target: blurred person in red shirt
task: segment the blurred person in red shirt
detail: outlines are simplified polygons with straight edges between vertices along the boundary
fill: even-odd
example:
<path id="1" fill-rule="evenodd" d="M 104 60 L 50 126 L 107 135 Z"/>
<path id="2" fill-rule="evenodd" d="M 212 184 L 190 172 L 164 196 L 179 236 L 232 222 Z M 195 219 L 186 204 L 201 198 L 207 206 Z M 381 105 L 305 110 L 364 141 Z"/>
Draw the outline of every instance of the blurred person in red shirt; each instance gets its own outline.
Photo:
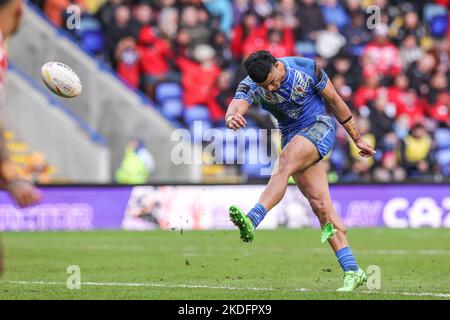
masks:
<path id="1" fill-rule="evenodd" d="M 283 15 L 282 14 L 276 13 L 269 18 L 265 19 L 263 24 L 252 31 L 246 39 L 242 49 L 244 58 L 254 52 L 261 50 L 267 50 L 272 53 L 275 57 L 290 56 L 294 55 L 294 46 L 295 46 L 293 30 L 285 26 Z"/>
<path id="2" fill-rule="evenodd" d="M 218 91 L 217 86 L 217 82 L 222 70 L 215 64 L 215 51 L 211 46 L 204 44 L 202 45 L 197 45 L 194 50 L 194 60 L 183 56 L 177 57 L 177 64 L 181 72 L 181 82 L 184 94 L 183 97 L 185 108 L 191 108 L 200 105 L 206 106 L 210 113 L 211 121 L 220 121 L 225 114 L 224 110 L 220 107 L 215 98 Z"/>
<path id="3" fill-rule="evenodd" d="M 170 43 L 163 39 L 156 36 L 151 26 L 146 26 L 140 29 L 137 45 L 140 58 L 140 68 L 143 79 L 144 90 L 149 97 L 153 99 L 154 97 L 154 90 L 157 83 L 158 82 L 166 79 L 170 71 L 170 66 L 169 61 L 173 58 Z"/>
<path id="4" fill-rule="evenodd" d="M 132 37 L 126 37 L 119 42 L 116 48 L 115 56 L 116 60 L 116 70 L 122 80 L 135 89 L 139 88 L 140 82 L 140 56 L 137 48 L 135 39 Z"/>
<path id="5" fill-rule="evenodd" d="M 446 92 L 440 92 L 437 96 L 436 101 L 432 104 L 431 105 L 429 111 L 429 115 L 438 122 L 442 122 L 450 124 L 450 93 Z"/>
<path id="6" fill-rule="evenodd" d="M 356 89 L 353 100 L 353 104 L 355 108 L 359 110 L 364 106 L 368 105 L 369 101 L 374 100 L 378 94 L 380 81 L 378 74 L 373 70 L 366 68 L 363 72 L 363 84 Z"/>
<path id="7" fill-rule="evenodd" d="M 252 12 L 250 11 L 245 13 L 243 17 L 242 22 L 234 27 L 232 31 L 230 47 L 234 59 L 238 60 L 242 59 L 243 53 L 243 47 L 246 42 L 248 37 L 251 33 L 258 25 L 258 17 Z"/>
<path id="8" fill-rule="evenodd" d="M 424 99 L 420 99 L 414 90 L 409 87 L 409 81 L 407 76 L 403 73 L 398 75 L 395 79 L 394 85 L 389 88 L 388 94 L 388 98 L 389 102 L 393 103 L 395 107 L 395 114 L 397 118 L 403 115 L 407 115 L 411 121 L 411 125 L 418 122 L 422 122 L 424 118 L 424 114 L 426 107 L 426 103 Z"/>
<path id="9" fill-rule="evenodd" d="M 59 27 L 63 27 L 63 15 L 67 8 L 68 7 L 72 4 L 70 0 L 45 0 L 43 4 L 43 10 L 46 15 L 53 24 Z"/>
<path id="10" fill-rule="evenodd" d="M 373 69 L 377 75 L 385 77 L 395 77 L 402 69 L 402 62 L 398 48 L 390 42 L 387 36 L 388 28 L 385 24 L 378 25 L 374 31 L 374 39 L 365 46 L 362 55 L 362 64 L 364 69 L 369 68 Z"/>

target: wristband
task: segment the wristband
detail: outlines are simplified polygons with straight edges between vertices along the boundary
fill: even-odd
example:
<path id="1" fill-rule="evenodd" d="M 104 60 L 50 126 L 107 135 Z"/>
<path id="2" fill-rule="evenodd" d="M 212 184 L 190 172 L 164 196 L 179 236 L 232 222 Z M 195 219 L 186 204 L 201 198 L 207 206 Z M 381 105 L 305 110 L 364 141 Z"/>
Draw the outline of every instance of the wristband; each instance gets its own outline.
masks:
<path id="1" fill-rule="evenodd" d="M 360 134 L 358 129 L 357 128 L 354 120 L 353 117 L 349 117 L 351 118 L 345 120 L 342 124 L 345 129 L 352 139 L 354 141 L 356 141 L 360 139 L 361 138 L 361 134 Z"/>

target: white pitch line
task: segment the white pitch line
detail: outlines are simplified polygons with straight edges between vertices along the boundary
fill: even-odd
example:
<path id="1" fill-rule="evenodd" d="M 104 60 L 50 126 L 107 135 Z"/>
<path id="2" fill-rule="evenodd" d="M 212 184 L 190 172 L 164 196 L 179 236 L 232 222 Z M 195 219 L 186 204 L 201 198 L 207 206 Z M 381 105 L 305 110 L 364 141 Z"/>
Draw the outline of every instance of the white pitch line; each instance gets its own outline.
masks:
<path id="1" fill-rule="evenodd" d="M 222 286 L 199 285 L 179 284 L 142 283 L 127 283 L 105 282 L 81 282 L 80 286 L 107 286 L 130 287 L 142 287 L 165 288 L 177 288 L 200 289 L 214 289 L 236 291 L 284 291 L 312 293 L 337 292 L 333 290 L 311 290 L 304 288 L 275 288 L 253 287 L 244 287 Z M 450 298 L 450 293 L 415 292 L 400 292 L 390 291 L 368 290 L 363 291 L 356 291 L 353 293 L 378 294 L 386 294 L 406 296 L 426 296 L 446 298 Z M 0 281 L 0 283 L 31 285 L 66 285 L 66 282 L 26 281 Z"/>

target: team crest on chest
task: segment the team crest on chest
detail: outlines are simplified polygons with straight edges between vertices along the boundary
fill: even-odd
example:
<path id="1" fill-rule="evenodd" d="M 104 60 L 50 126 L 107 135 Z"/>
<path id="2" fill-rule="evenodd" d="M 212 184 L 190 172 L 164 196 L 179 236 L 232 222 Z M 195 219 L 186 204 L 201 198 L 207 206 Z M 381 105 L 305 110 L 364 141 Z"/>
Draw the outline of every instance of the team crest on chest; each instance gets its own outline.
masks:
<path id="1" fill-rule="evenodd" d="M 301 72 L 296 72 L 292 87 L 290 99 L 295 103 L 301 104 L 302 100 L 307 92 L 309 87 L 310 81 L 310 77 L 305 74 Z"/>

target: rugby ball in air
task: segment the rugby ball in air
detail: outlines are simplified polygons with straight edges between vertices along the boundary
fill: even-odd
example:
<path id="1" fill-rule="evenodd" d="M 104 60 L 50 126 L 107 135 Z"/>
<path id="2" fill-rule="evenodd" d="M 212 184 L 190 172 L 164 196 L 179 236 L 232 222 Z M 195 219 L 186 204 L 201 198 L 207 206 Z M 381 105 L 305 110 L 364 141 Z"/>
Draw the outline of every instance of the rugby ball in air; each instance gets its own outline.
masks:
<path id="1" fill-rule="evenodd" d="M 70 98 L 78 96 L 82 90 L 82 85 L 80 80 L 76 73 L 72 69 L 66 65 L 62 63 L 58 62 L 48 62 L 42 66 L 41 71 L 42 78 L 46 86 L 55 94 L 65 98 Z"/>

